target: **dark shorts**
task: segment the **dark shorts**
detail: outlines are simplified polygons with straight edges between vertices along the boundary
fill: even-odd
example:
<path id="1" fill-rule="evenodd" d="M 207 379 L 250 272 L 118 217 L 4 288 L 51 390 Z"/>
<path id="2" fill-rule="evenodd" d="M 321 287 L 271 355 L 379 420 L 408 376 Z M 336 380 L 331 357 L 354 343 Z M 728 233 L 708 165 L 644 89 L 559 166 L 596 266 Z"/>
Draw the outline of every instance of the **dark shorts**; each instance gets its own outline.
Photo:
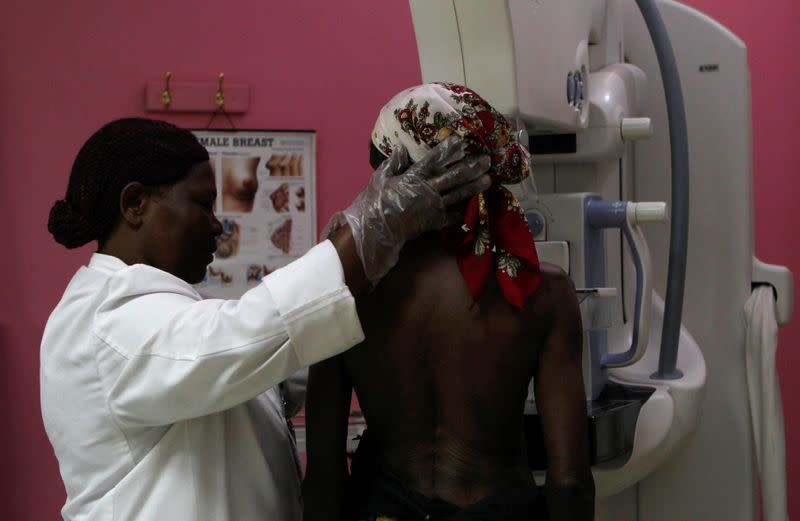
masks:
<path id="1" fill-rule="evenodd" d="M 381 466 L 366 432 L 352 461 L 351 476 L 349 480 L 345 521 L 373 521 L 382 517 L 404 521 L 529 521 L 548 520 L 544 496 L 535 486 L 531 486 L 501 491 L 463 508 L 437 498 L 429 498 L 407 487 L 387 470 Z"/>

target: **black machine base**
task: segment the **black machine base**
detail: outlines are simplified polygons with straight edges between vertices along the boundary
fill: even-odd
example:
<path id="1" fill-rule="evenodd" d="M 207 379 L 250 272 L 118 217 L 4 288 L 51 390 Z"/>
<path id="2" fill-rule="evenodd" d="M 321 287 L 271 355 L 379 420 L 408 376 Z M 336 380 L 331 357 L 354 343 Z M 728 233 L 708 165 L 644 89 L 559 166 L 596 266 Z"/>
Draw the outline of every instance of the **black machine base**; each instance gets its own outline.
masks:
<path id="1" fill-rule="evenodd" d="M 590 403 L 587 417 L 591 466 L 617 463 L 621 466 L 626 462 L 632 451 L 637 420 L 642 406 L 654 392 L 652 388 L 633 386 L 624 386 L 610 381 L 605 387 L 598 399 Z M 545 470 L 547 466 L 547 459 L 539 414 L 525 414 L 524 427 L 529 465 L 532 470 Z"/>

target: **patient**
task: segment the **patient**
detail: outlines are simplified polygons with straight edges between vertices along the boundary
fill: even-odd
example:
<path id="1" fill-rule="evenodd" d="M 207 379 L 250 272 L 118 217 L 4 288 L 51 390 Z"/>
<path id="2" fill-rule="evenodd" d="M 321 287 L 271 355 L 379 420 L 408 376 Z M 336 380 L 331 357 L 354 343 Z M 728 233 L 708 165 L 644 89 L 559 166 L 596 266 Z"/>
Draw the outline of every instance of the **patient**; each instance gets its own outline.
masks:
<path id="1" fill-rule="evenodd" d="M 556 519 L 589 521 L 593 519 L 594 487 L 588 463 L 585 398 L 581 366 L 582 330 L 576 294 L 569 278 L 556 267 L 539 263 L 531 235 L 515 199 L 500 183 L 518 183 L 529 174 L 529 153 L 514 140 L 506 119 L 468 88 L 450 84 L 426 84 L 400 93 L 383 108 L 372 136 L 371 163 L 377 165 L 398 145 L 406 146 L 412 161 L 446 137 L 456 133 L 468 143 L 468 150 L 492 154 L 494 186 L 468 203 L 461 225 L 423 236 L 406 245 L 395 268 L 357 306 L 366 339 L 361 345 L 311 368 L 307 405 L 307 473 L 304 485 L 305 520 L 510 520 Z M 527 465 L 522 428 L 524 404 L 532 376 L 549 459 L 544 496 L 540 496 Z M 345 450 L 351 391 L 354 387 L 368 426 L 349 469 Z"/>

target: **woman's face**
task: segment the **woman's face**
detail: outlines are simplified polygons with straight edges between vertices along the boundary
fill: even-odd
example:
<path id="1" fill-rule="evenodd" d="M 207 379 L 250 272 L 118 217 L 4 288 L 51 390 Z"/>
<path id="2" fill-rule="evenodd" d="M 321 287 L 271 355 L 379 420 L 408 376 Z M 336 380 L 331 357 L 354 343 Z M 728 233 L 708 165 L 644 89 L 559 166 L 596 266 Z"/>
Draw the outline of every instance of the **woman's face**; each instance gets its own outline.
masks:
<path id="1" fill-rule="evenodd" d="M 207 265 L 213 260 L 213 254 L 217 246 L 217 238 L 222 232 L 222 226 L 214 213 L 214 203 L 217 195 L 213 172 L 208 161 L 193 166 L 184 178 L 172 186 L 164 188 L 152 196 L 143 220 L 143 231 L 145 235 L 145 259 L 148 264 L 168 272 L 190 283 L 200 282 L 204 277 Z"/>

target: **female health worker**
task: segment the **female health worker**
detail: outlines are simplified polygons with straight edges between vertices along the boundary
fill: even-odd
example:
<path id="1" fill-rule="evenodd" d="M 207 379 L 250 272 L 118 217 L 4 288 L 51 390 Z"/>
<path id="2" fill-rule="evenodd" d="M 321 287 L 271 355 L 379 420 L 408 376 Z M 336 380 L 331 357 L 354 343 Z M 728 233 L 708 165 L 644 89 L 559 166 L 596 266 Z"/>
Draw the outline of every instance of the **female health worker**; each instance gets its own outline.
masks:
<path id="1" fill-rule="evenodd" d="M 450 139 L 411 167 L 406 151 L 398 149 L 373 175 L 369 184 L 336 219 L 344 223 L 300 259 L 275 272 L 237 300 L 203 299 L 191 284 L 202 281 L 222 228 L 212 209 L 217 195 L 208 153 L 191 132 L 161 121 L 134 118 L 111 121 L 88 139 L 74 161 L 65 198 L 53 204 L 47 227 L 58 242 L 71 249 L 96 240 L 99 250 L 76 272 L 46 324 L 41 345 L 41 405 L 45 427 L 57 457 L 68 497 L 61 513 L 68 521 L 196 521 L 301 520 L 300 480 L 281 401 L 267 391 L 301 369 L 344 351 L 364 340 L 353 298 L 377 283 L 395 263 L 406 240 L 459 219 L 451 207 L 488 188 L 489 157 L 466 157 L 463 144 Z"/>

